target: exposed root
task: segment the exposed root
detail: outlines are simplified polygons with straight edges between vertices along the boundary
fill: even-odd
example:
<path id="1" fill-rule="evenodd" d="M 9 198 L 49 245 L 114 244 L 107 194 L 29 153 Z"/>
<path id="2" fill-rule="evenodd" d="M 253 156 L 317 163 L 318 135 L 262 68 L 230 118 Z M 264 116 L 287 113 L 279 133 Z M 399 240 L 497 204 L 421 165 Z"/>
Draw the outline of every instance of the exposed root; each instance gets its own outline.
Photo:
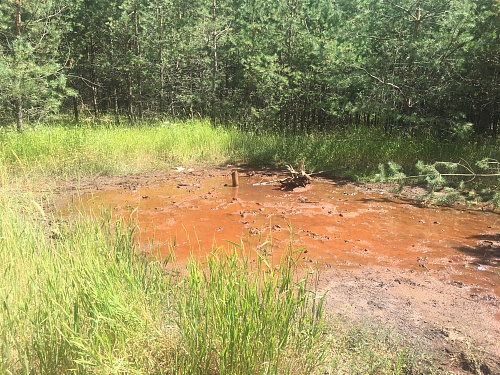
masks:
<path id="1" fill-rule="evenodd" d="M 281 185 L 280 190 L 292 190 L 298 187 L 304 187 L 312 182 L 312 177 L 306 173 L 304 165 L 305 163 L 305 159 L 303 159 L 300 164 L 298 172 L 290 165 L 286 165 L 287 168 L 291 175 L 291 176 L 283 179 L 279 181 Z"/>

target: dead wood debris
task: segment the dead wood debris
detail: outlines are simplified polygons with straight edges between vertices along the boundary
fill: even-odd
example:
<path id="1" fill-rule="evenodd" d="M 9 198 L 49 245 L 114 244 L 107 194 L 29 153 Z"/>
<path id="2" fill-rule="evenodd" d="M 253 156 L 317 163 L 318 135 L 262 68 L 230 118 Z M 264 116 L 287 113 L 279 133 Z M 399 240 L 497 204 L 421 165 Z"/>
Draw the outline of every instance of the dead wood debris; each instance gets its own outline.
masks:
<path id="1" fill-rule="evenodd" d="M 280 189 L 283 190 L 292 190 L 299 187 L 304 187 L 312 182 L 312 177 L 306 173 L 304 165 L 305 163 L 305 159 L 303 159 L 300 164 L 298 172 L 290 165 L 286 165 L 287 168 L 291 175 L 291 176 L 283 179 L 279 181 L 281 186 Z"/>
<path id="2" fill-rule="evenodd" d="M 287 168 L 291 175 L 291 176 L 281 179 L 261 182 L 252 184 L 256 186 L 270 185 L 278 183 L 280 184 L 280 190 L 292 190 L 299 187 L 304 187 L 312 182 L 312 178 L 311 175 L 306 173 L 304 165 L 305 163 L 305 159 L 302 159 L 298 172 L 290 165 L 286 165 Z"/>

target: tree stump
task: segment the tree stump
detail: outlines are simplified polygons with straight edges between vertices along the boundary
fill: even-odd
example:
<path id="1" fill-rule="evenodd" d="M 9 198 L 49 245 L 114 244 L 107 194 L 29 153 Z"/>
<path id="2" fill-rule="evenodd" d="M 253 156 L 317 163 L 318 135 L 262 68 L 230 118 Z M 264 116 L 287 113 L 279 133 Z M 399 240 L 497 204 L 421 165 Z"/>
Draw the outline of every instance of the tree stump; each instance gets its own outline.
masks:
<path id="1" fill-rule="evenodd" d="M 291 176 L 283 179 L 279 181 L 281 185 L 280 190 L 292 190 L 299 187 L 304 187 L 312 182 L 312 177 L 306 173 L 304 165 L 305 163 L 305 159 L 303 159 L 300 164 L 298 172 L 290 165 L 286 165 L 287 168 L 291 175 Z"/>

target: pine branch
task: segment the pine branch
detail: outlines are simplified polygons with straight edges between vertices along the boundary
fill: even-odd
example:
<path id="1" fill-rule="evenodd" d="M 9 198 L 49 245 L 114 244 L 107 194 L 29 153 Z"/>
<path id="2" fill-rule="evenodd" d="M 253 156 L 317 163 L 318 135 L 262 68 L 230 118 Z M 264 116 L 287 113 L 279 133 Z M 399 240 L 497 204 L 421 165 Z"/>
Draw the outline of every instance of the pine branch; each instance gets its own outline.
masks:
<path id="1" fill-rule="evenodd" d="M 394 180 L 415 179 L 420 178 L 441 176 L 442 177 L 470 177 L 470 179 L 465 182 L 469 182 L 477 178 L 500 177 L 500 168 L 499 172 L 491 173 L 476 173 L 471 166 L 469 162 L 463 160 L 459 163 L 454 163 L 454 166 L 464 168 L 468 173 L 443 173 L 438 171 L 436 167 L 438 165 L 445 165 L 451 163 L 443 162 L 436 162 L 430 166 L 435 169 L 435 173 L 426 173 L 417 175 L 405 176 L 400 176 L 388 177 L 387 180 Z M 487 161 L 487 165 L 493 165 L 500 166 L 499 162 L 495 160 Z"/>
<path id="2" fill-rule="evenodd" d="M 399 92 L 400 95 L 404 98 L 406 98 L 406 96 L 401 87 L 398 86 L 390 82 L 387 82 L 379 77 L 376 76 L 367 71 L 365 68 L 361 67 L 358 68 L 363 71 L 367 75 L 373 79 L 394 89 Z"/>
<path id="3" fill-rule="evenodd" d="M 466 173 L 461 174 L 459 173 L 439 173 L 439 175 L 446 177 L 475 177 L 473 178 L 480 177 L 500 177 L 500 173 L 488 174 Z M 413 179 L 417 178 L 426 177 L 432 177 L 436 175 L 437 174 L 423 174 L 419 175 L 415 175 L 400 177 L 392 177 L 386 178 L 389 180 Z"/>

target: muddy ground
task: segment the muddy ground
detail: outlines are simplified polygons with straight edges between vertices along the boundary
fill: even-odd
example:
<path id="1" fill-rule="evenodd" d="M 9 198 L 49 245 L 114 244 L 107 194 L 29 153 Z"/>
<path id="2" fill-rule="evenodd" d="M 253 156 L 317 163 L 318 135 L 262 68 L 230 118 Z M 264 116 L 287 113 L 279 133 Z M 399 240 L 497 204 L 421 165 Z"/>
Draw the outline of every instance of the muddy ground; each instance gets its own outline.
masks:
<path id="1" fill-rule="evenodd" d="M 246 235 L 258 247 L 271 241 L 265 239 L 273 236 L 272 247 L 281 248 L 291 239 L 287 227 L 293 225 L 295 246 L 303 248 L 300 261 L 306 266 L 318 263 L 320 270 L 320 291 L 327 291 L 326 306 L 328 314 L 362 324 L 380 324 L 393 328 L 403 335 L 407 344 L 429 350 L 438 355 L 444 369 L 456 374 L 467 373 L 500 374 L 500 214 L 462 207 L 449 208 L 421 207 L 414 199 L 416 192 L 408 188 L 403 196 L 395 197 L 387 186 L 351 183 L 320 175 L 316 176 L 311 186 L 294 192 L 281 191 L 274 181 L 286 176 L 286 171 L 260 170 L 239 166 L 240 188 L 231 188 L 231 172 L 234 165 L 221 168 L 179 167 L 169 172 L 118 177 L 102 176 L 62 184 L 57 188 L 62 203 L 78 196 L 88 205 L 109 205 L 117 215 L 134 214 L 139 221 L 142 233 L 140 240 L 144 245 L 154 236 L 156 243 L 172 249 L 171 237 L 176 236 L 175 250 L 180 261 L 186 258 L 195 236 L 199 251 L 217 239 L 236 241 Z"/>

